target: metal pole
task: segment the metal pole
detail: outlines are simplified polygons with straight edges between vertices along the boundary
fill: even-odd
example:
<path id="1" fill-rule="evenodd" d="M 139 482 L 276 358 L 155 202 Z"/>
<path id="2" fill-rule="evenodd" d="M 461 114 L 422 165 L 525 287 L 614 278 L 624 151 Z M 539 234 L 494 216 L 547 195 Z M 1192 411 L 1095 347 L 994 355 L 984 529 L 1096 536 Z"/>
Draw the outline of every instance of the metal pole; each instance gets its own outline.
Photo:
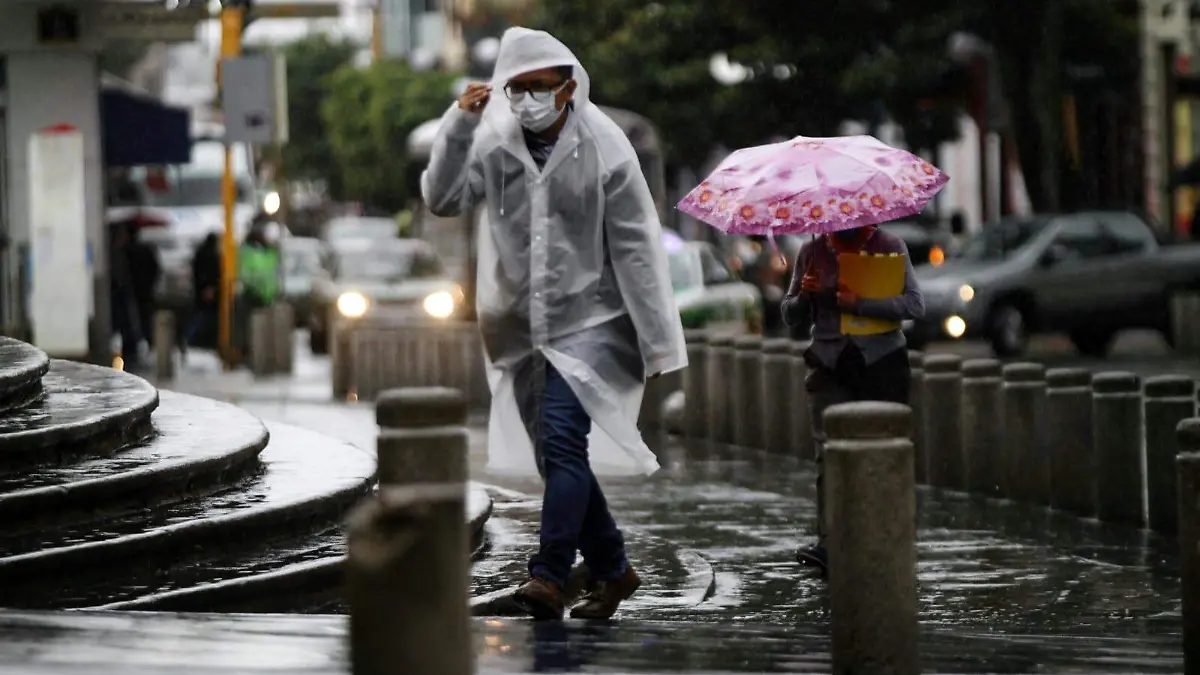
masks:
<path id="1" fill-rule="evenodd" d="M 221 355 L 226 368 L 231 368 L 236 361 L 233 342 L 234 287 L 237 275 L 237 246 L 235 236 L 234 212 L 236 197 L 236 187 L 233 176 L 233 165 L 231 147 L 226 142 L 222 186 L 224 221 L 223 250 L 221 272 L 221 292 L 219 300 L 219 346 Z M 221 60 L 241 56 L 241 38 L 244 21 L 244 9 L 239 6 L 225 6 L 221 14 L 222 39 L 221 48 Z"/>

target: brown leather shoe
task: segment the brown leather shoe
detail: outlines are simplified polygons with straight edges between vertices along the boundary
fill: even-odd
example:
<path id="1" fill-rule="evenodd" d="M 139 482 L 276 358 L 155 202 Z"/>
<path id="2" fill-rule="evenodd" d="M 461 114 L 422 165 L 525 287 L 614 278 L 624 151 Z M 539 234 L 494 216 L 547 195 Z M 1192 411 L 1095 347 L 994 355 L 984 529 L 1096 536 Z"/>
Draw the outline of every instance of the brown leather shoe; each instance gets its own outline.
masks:
<path id="1" fill-rule="evenodd" d="M 571 618 L 590 619 L 607 619 L 612 617 L 617 610 L 620 603 L 630 598 L 641 585 L 641 580 L 633 568 L 629 567 L 621 577 L 608 581 L 598 581 L 590 593 L 582 601 L 571 609 Z"/>
<path id="2" fill-rule="evenodd" d="M 513 595 L 513 600 L 536 620 L 562 620 L 564 611 L 564 601 L 562 591 L 556 583 L 536 577 L 531 579 L 519 588 Z"/>

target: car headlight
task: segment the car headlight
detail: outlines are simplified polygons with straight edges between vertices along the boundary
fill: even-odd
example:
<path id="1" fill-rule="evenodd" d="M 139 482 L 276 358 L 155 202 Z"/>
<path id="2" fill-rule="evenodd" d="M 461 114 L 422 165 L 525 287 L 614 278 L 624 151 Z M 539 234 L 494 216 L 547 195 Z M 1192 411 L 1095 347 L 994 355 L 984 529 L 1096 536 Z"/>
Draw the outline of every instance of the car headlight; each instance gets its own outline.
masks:
<path id="1" fill-rule="evenodd" d="M 972 286 L 964 284 L 958 290 L 958 295 L 961 301 L 965 303 L 971 302 L 975 296 L 975 290 Z"/>
<path id="2" fill-rule="evenodd" d="M 263 210 L 268 215 L 273 215 L 277 213 L 281 207 L 281 195 L 276 191 L 272 191 L 265 195 L 263 202 Z"/>
<path id="3" fill-rule="evenodd" d="M 944 322 L 943 327 L 949 337 L 956 339 L 960 338 L 966 333 L 967 327 L 965 320 L 961 317 L 955 315 L 947 318 Z"/>
<path id="4" fill-rule="evenodd" d="M 453 294 L 447 291 L 438 291 L 429 295 L 424 299 L 423 306 L 426 313 L 433 317 L 440 319 L 445 319 L 450 317 L 454 312 L 457 304 Z"/>
<path id="5" fill-rule="evenodd" d="M 354 291 L 342 293 L 338 298 L 336 305 L 339 313 L 348 318 L 359 318 L 366 314 L 369 308 L 369 300 L 362 294 Z"/>

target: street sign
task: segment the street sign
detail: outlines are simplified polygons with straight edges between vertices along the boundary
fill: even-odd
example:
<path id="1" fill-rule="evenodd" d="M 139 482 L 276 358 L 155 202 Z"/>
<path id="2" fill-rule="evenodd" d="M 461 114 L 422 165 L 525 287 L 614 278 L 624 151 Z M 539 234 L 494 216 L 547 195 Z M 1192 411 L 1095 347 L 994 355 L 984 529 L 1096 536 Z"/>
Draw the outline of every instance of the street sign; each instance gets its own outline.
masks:
<path id="1" fill-rule="evenodd" d="M 287 127 L 286 72 L 283 58 L 272 55 L 253 55 L 223 60 L 222 100 L 225 121 L 226 143 L 268 144 L 287 141 Z"/>
<path id="2" fill-rule="evenodd" d="M 161 3 L 146 3 L 122 1 L 108 1 L 99 6 L 97 20 L 102 37 L 106 39 L 164 42 L 189 42 L 194 41 L 197 23 L 210 17 L 204 2 L 199 2 L 169 10 Z"/>

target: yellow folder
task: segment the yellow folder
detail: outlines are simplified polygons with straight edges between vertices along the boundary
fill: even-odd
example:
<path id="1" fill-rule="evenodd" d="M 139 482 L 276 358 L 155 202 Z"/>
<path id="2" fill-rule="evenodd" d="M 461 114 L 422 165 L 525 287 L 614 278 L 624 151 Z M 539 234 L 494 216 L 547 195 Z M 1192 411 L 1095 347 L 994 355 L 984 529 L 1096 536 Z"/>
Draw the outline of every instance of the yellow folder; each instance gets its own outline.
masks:
<path id="1" fill-rule="evenodd" d="M 903 295 L 906 275 L 906 257 L 900 254 L 870 254 L 863 252 L 856 254 L 841 253 L 838 257 L 838 282 L 859 297 L 865 299 L 883 299 Z M 841 333 L 845 335 L 872 335 L 890 332 L 900 328 L 900 322 L 864 317 L 842 312 L 841 317 Z"/>

